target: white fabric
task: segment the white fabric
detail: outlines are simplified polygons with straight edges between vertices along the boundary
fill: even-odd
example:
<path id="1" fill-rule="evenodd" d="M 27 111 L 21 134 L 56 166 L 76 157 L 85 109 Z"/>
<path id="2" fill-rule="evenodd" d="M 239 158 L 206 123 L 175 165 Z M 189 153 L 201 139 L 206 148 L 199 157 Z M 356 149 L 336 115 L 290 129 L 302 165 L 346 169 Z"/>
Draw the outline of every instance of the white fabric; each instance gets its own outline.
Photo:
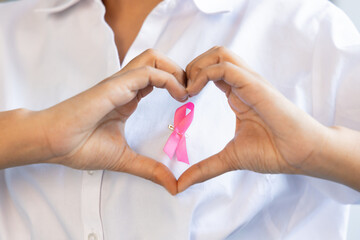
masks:
<path id="1" fill-rule="evenodd" d="M 105 171 L 86 172 L 55 165 L 39 164 L 0 170 L 0 239 L 176 239 L 344 239 L 349 208 L 345 204 L 359 202 L 360 194 L 346 187 L 321 180 L 299 176 L 259 174 L 247 171 L 232 172 L 195 186 L 176 196 L 169 195 L 163 188 L 148 181 L 128 174 Z M 342 12 L 324 0 L 226 0 L 166 0 L 158 5 L 149 15 L 125 59 L 124 65 L 147 48 L 159 49 L 183 67 L 195 57 L 215 45 L 223 45 L 240 55 L 252 68 L 267 79 L 292 101 L 326 125 L 342 125 L 360 130 L 360 37 L 354 26 Z M 113 33 L 104 20 L 105 9 L 99 0 L 29 0 L 0 3 L 0 111 L 17 108 L 44 109 L 87 89 L 120 69 Z M 161 150 L 170 134 L 167 126 L 172 123 L 175 109 L 181 105 L 170 97 L 166 91 L 157 89 L 144 99 L 126 125 L 126 136 L 129 143 L 137 152 L 154 158 L 168 166 L 177 178 L 189 167 L 183 163 L 169 160 Z M 209 84 L 197 97 L 191 99 L 195 104 L 195 118 L 188 132 L 187 144 L 190 162 L 193 164 L 221 150 L 232 137 L 234 129 L 234 117 L 224 96 L 213 84 Z"/>

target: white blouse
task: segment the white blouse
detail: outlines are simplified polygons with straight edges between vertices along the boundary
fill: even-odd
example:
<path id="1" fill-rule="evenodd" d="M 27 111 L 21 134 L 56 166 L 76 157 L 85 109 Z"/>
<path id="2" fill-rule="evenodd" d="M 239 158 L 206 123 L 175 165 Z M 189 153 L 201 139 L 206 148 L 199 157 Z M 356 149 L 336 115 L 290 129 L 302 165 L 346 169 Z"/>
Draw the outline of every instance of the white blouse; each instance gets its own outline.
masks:
<path id="1" fill-rule="evenodd" d="M 326 181 L 303 176 L 260 174 L 248 171 L 235 171 L 194 186 L 174 197 L 161 187 L 151 182 L 128 174 L 108 171 L 81 171 L 58 165 L 38 164 L 0 170 L 0 240 L 35 239 L 137 239 L 172 240 L 267 239 L 344 239 L 348 213 L 346 204 L 360 202 L 360 194 L 344 186 Z M 124 65 L 144 50 L 154 48 L 164 53 L 184 68 L 194 58 L 215 45 L 223 45 L 235 52 L 293 102 L 325 125 L 341 125 L 360 130 L 360 35 L 345 14 L 325 0 L 164 0 L 150 13 L 125 58 Z M 105 8 L 100 0 L 29 0 L 25 1 L 0 1 L 0 111 L 17 108 L 44 109 L 87 89 L 121 69 L 112 31 L 104 20 Z M 165 164 L 178 177 L 190 166 L 167 158 L 162 149 L 171 132 L 167 126 L 173 122 L 174 111 L 182 104 L 172 99 L 166 91 L 157 89 L 144 99 L 126 125 L 126 137 L 131 147 L 139 153 L 149 156 Z M 191 165 L 221 150 L 234 135 L 235 118 L 223 94 L 211 83 L 197 96 L 191 99 L 195 106 L 194 120 L 188 131 L 187 147 Z"/>

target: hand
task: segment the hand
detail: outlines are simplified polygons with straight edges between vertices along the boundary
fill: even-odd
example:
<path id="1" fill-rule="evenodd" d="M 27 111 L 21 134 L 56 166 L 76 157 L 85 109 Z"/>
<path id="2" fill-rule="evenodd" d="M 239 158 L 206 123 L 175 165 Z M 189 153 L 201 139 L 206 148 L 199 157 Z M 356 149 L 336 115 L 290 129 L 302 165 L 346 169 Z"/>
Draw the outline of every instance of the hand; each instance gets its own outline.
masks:
<path id="1" fill-rule="evenodd" d="M 176 194 L 176 180 L 168 168 L 162 164 L 154 160 L 136 153 L 129 147 L 124 137 L 124 129 L 126 121 L 135 110 L 140 100 L 152 91 L 153 87 L 166 88 L 171 95 L 178 101 L 185 101 L 188 95 L 184 87 L 185 79 L 185 72 L 166 57 L 153 50 L 148 50 L 137 57 L 119 72 L 86 91 L 51 108 L 37 113 L 38 119 L 41 119 L 49 153 L 50 158 L 44 162 L 61 164 L 78 169 L 90 170 L 103 169 L 130 173 L 150 180 L 163 186 L 172 194 Z"/>
<path id="2" fill-rule="evenodd" d="M 181 192 L 193 184 L 201 182 L 230 171 L 244 169 L 264 173 L 278 173 L 301 174 L 303 168 L 321 148 L 327 129 L 290 102 L 260 76 L 254 72 L 236 55 L 222 47 L 215 47 L 196 58 L 187 66 L 186 71 L 188 79 L 187 90 L 190 96 L 197 95 L 210 80 L 214 81 L 217 87 L 221 89 L 227 96 L 229 104 L 236 116 L 236 123 L 235 136 L 221 152 L 190 167 L 178 180 L 178 191 Z"/>

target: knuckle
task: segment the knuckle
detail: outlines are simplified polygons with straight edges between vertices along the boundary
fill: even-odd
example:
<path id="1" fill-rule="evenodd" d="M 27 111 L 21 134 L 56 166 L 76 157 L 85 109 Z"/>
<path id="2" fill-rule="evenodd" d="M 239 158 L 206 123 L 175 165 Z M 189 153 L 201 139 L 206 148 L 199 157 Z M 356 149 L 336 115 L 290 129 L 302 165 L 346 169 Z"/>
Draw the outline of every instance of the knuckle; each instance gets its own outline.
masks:
<path id="1" fill-rule="evenodd" d="M 226 55 L 228 51 L 227 48 L 226 48 L 223 46 L 218 46 L 216 49 L 217 54 L 221 56 L 225 55 L 225 53 Z"/>
<path id="2" fill-rule="evenodd" d="M 150 58 L 156 58 L 158 55 L 158 51 L 154 49 L 150 48 L 150 49 L 145 50 L 145 52 L 144 52 L 146 56 L 148 56 Z"/>
<path id="3" fill-rule="evenodd" d="M 204 68 L 198 65 L 197 65 L 193 67 L 191 71 L 193 77 L 200 73 L 203 69 Z"/>
<path id="4" fill-rule="evenodd" d="M 117 93 L 122 92 L 126 89 L 128 88 L 128 80 L 127 82 L 126 78 L 115 78 L 108 81 L 104 82 L 101 86 L 103 92 L 108 94 L 106 95 L 109 96 L 115 96 Z M 113 103 L 115 103 L 114 101 Z"/>
<path id="5" fill-rule="evenodd" d="M 222 52 L 226 51 L 226 48 L 223 46 L 217 46 L 216 50 L 220 52 Z"/>
<path id="6" fill-rule="evenodd" d="M 13 115 L 15 119 L 22 119 L 28 116 L 31 112 L 30 110 L 23 108 L 19 108 L 10 112 L 13 114 Z"/>
<path id="7" fill-rule="evenodd" d="M 19 108 L 16 110 L 18 114 L 23 115 L 29 113 L 30 111 L 24 108 Z"/>
<path id="8" fill-rule="evenodd" d="M 141 73 L 142 71 L 143 73 L 148 75 L 149 74 L 152 72 L 152 67 L 145 65 L 147 66 L 142 66 L 140 69 Z"/>
<path id="9" fill-rule="evenodd" d="M 101 88 L 102 88 L 107 92 L 114 88 L 116 84 L 116 80 L 117 78 L 115 77 L 111 79 L 107 79 L 107 80 L 102 82 L 101 84 Z"/>

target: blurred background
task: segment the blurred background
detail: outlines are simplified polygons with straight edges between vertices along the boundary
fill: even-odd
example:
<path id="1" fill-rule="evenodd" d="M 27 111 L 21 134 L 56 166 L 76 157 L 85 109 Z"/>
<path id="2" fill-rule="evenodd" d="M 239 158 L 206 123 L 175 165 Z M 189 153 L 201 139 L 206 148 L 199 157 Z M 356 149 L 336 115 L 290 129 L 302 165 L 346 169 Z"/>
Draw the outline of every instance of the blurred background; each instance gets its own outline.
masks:
<path id="1" fill-rule="evenodd" d="M 360 30 L 360 0 L 332 0 L 332 2 L 345 11 L 345 12 L 352 20 L 359 30 Z M 356 206 L 351 206 L 350 219 L 347 240 L 360 240 L 360 205 Z"/>
<path id="2" fill-rule="evenodd" d="M 352 20 L 356 26 L 360 29 L 360 1 L 358 0 L 332 0 L 333 3 L 343 9 Z"/>

